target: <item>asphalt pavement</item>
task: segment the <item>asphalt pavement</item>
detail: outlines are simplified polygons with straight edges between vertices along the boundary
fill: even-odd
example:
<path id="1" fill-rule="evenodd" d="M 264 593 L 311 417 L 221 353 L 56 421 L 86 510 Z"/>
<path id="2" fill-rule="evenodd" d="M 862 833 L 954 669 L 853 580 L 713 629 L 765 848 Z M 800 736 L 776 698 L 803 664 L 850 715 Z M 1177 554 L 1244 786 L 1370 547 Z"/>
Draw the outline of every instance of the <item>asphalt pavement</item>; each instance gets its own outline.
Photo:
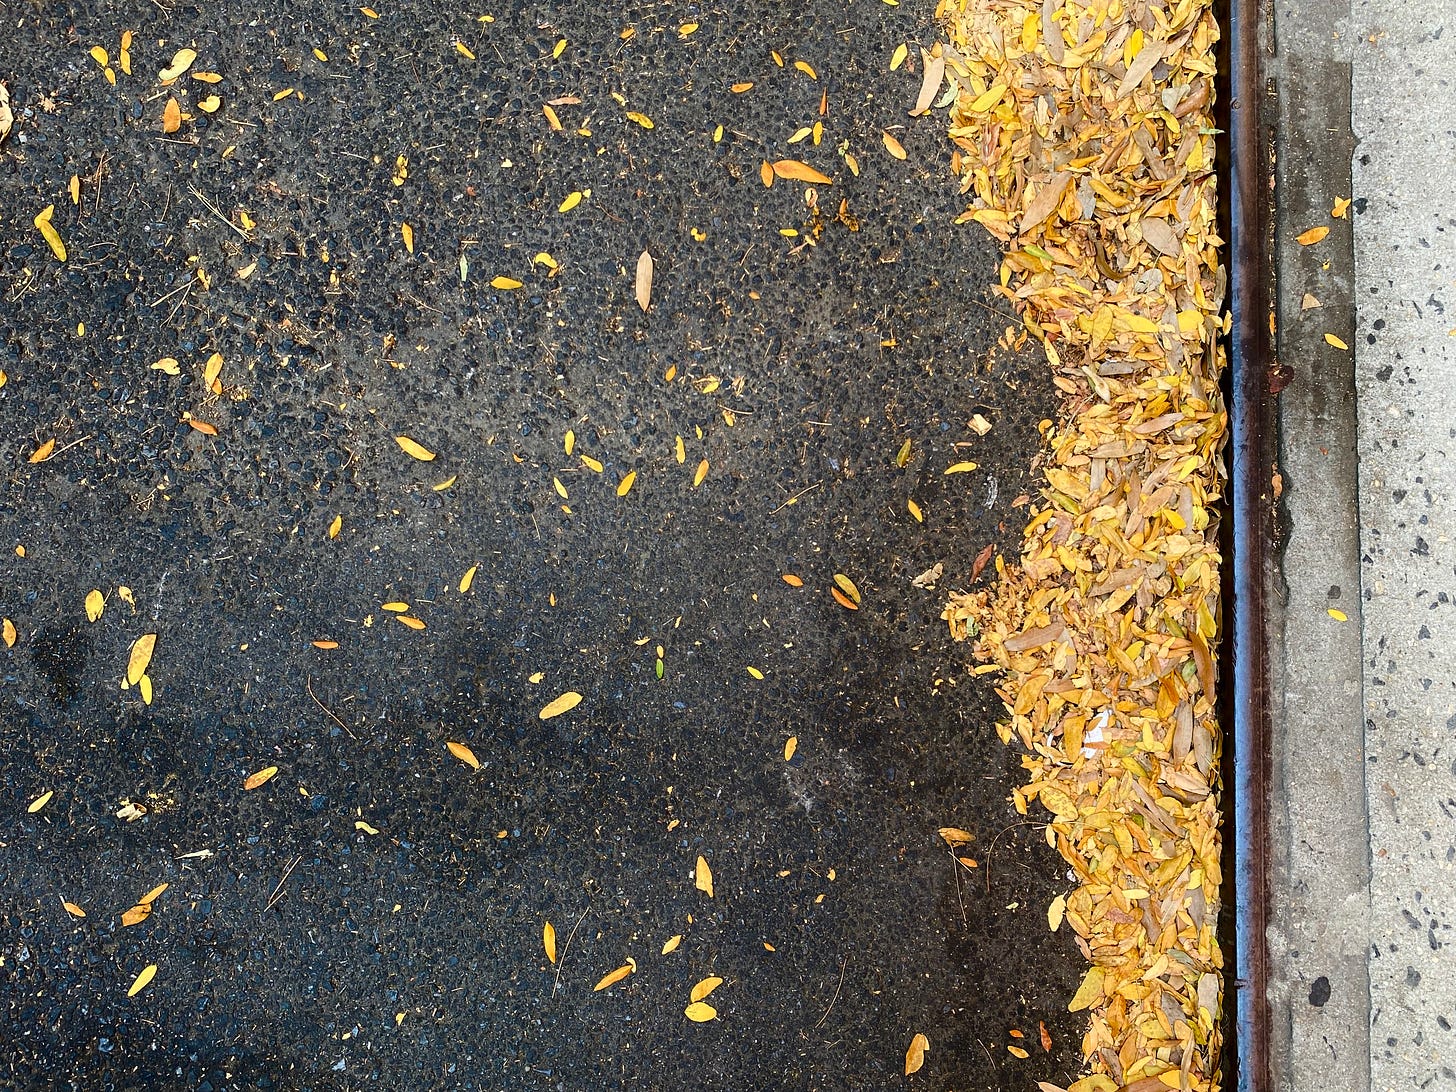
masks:
<path id="1" fill-rule="evenodd" d="M 1067 884 L 1040 828 L 1007 802 L 1020 762 L 992 730 L 1001 705 L 938 619 L 947 587 L 964 588 L 987 545 L 1014 552 L 1052 386 L 1040 358 L 996 345 L 1013 319 L 992 301 L 996 249 L 960 212 L 943 111 L 909 118 L 934 28 L 928 6 L 880 2 L 451 10 L 434 3 L 173 5 L 0 5 L 14 130 L 0 148 L 0 612 L 14 627 L 0 658 L 0 1078 L 15 1088 L 1012 1089 L 1075 1079 L 1082 1021 L 1065 1010 L 1085 963 L 1044 909 Z M 763 176 L 764 161 L 806 163 L 832 184 Z M 711 1020 L 686 1018 L 693 985 L 716 976 Z M 137 640 L 157 635 L 144 683 L 128 670 Z M 920 1073 L 902 1075 L 915 1033 L 932 1044 Z M 64 263 L 33 221 L 48 205 Z M 581 704 L 547 720 L 539 712 L 567 691 Z M 952 851 L 939 828 L 973 836 Z"/>

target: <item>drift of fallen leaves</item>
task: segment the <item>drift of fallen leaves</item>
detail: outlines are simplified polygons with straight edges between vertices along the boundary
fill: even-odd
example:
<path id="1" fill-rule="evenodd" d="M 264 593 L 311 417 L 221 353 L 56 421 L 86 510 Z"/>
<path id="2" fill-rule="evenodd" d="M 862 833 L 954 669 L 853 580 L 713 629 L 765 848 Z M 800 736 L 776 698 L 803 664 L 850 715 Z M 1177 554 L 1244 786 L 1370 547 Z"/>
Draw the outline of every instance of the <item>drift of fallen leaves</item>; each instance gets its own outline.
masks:
<path id="1" fill-rule="evenodd" d="M 998 555 L 991 590 L 952 596 L 944 616 L 957 638 L 975 638 L 974 655 L 1002 672 L 998 687 L 1008 717 L 997 731 L 1020 746 L 1027 782 L 1012 793 L 1018 811 L 1049 818 L 1047 839 L 1070 865 L 1076 886 L 1048 908 L 1048 926 L 1069 927 L 1090 968 L 1068 1006 L 1089 1020 L 1082 1043 L 1088 1074 L 1072 1086 L 1079 1091 L 1175 1086 L 1201 1092 L 1218 1088 L 1223 957 L 1217 936 L 1220 896 L 1219 729 L 1214 690 L 1220 609 L 1218 522 L 1226 418 L 1220 386 L 1225 282 L 1219 262 L 1212 105 L 1219 34 L 1210 0 L 1183 0 L 1144 24 L 1137 5 L 1108 6 L 1091 0 L 1004 0 L 944 10 L 952 22 L 946 74 L 956 89 L 950 132 L 967 207 L 959 222 L 980 224 L 1005 247 L 996 292 L 1023 323 L 1005 343 L 1040 342 L 1064 402 L 1065 417 L 1047 436 L 1044 488 L 1028 507 L 1019 563 Z"/>

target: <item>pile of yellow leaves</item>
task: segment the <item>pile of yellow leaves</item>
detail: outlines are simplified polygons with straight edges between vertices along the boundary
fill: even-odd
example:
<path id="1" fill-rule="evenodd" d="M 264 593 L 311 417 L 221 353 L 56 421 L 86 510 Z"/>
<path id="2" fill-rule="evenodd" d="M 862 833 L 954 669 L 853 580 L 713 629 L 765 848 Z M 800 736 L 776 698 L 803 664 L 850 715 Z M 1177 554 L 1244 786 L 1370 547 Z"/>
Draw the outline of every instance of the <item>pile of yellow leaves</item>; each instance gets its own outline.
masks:
<path id="1" fill-rule="evenodd" d="M 980 223 L 1006 246 L 998 290 L 1044 347 L 1065 400 L 1063 421 L 1046 425 L 1046 486 L 1032 505 L 1019 567 L 997 559 L 997 585 L 988 592 L 953 597 L 944 615 L 956 637 L 974 636 L 981 671 L 997 671 L 1010 722 L 1000 726 L 1003 741 L 1019 738 L 1030 782 L 1015 792 L 1019 810 L 1037 802 L 1052 815 L 1047 837 L 1071 865 L 1078 886 L 1048 910 L 1054 928 L 1066 922 L 1091 966 L 1069 1007 L 1090 1013 L 1082 1048 L 1089 1071 L 1072 1092 L 1211 1091 L 1219 1087 L 1222 957 L 1216 935 L 1220 885 L 1219 732 L 1214 701 L 1218 593 L 1217 511 L 1226 420 L 1219 387 L 1225 275 L 1219 264 L 1211 107 L 1218 30 L 1209 0 L 942 0 L 952 30 L 946 70 L 959 88 L 950 131 L 969 208 L 961 220 Z"/>

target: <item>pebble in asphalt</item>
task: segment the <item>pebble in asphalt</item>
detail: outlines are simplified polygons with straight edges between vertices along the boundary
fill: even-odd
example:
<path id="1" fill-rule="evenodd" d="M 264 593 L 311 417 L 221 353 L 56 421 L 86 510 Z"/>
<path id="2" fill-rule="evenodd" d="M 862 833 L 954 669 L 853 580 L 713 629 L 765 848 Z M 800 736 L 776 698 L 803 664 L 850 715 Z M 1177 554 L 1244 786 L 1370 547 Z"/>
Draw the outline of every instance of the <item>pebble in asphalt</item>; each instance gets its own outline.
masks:
<path id="1" fill-rule="evenodd" d="M 1073 1077 L 1080 1020 L 1064 1012 L 1084 963 L 1043 914 L 1063 878 L 1040 830 L 1006 803 L 1018 762 L 992 732 L 998 705 L 938 621 L 942 593 L 911 584 L 938 561 L 959 587 L 986 543 L 1014 550 L 1051 385 L 1034 359 L 992 349 L 1008 322 L 986 295 L 997 257 L 983 233 L 951 224 L 959 209 L 941 113 L 909 119 L 932 26 L 925 6 L 850 3 L 448 9 L 438 4 L 324 5 L 31 5 L 11 13 L 5 61 L 17 126 L 0 153 L 0 442 L 6 465 L 0 607 L 18 635 L 1 660 L 0 1075 L 14 1087 L 851 1089 L 896 1087 L 916 1031 L 932 1044 L 914 1088 L 1019 1088 Z M 833 176 L 811 210 L 805 183 L 760 180 L 760 162 L 789 156 Z M 133 640 L 152 631 L 152 704 L 119 687 Z M 713 974 L 716 1020 L 685 1020 L 691 985 Z M 59 264 L 29 220 L 48 203 L 70 254 Z M 634 301 L 633 273 L 644 248 L 655 258 L 650 311 Z M 945 824 L 973 832 L 963 868 L 935 834 Z M 848 574 L 864 597 L 853 613 L 831 598 L 833 573 Z M 580 707 L 546 722 L 536 712 L 566 689 L 585 695 Z M 163 881 L 150 918 L 126 928 L 119 914 Z M 156 78 L 184 45 L 197 60 L 170 89 Z M 592 985 L 631 958 L 637 972 L 600 993 Z M 699 855 L 713 871 L 713 898 L 694 887 Z M 558 931 L 558 966 L 543 953 L 544 922 Z M 93 587 L 107 596 L 94 624 L 82 605 Z M 217 393 L 203 383 L 211 354 L 222 355 Z M 451 756 L 447 740 L 469 746 L 479 771 Z M 167 97 L 189 117 L 163 133 Z M 243 779 L 269 765 L 279 774 L 248 792 Z M 126 989 L 149 963 L 156 977 L 132 998 Z M 131 28 L 130 76 L 121 70 L 120 34 Z M 901 162 L 881 142 L 888 128 L 909 152 Z M 399 434 L 438 454 L 412 460 Z M 382 606 L 408 602 L 414 630 Z M 105 47 L 115 88 L 88 49 Z"/>

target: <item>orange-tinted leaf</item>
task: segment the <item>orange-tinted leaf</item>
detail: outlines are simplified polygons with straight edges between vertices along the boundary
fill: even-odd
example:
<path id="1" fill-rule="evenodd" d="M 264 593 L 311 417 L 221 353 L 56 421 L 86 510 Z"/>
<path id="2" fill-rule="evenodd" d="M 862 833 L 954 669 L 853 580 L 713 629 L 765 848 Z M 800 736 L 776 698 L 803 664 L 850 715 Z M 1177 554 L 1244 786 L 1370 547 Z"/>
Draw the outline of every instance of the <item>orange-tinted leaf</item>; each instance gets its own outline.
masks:
<path id="1" fill-rule="evenodd" d="M 604 976 L 594 985 L 594 992 L 599 992 L 621 981 L 633 972 L 634 968 L 630 963 L 620 967 Z"/>
<path id="2" fill-rule="evenodd" d="M 215 426 L 208 422 L 190 416 L 185 420 L 189 426 L 198 432 L 210 436 L 218 436 L 218 430 Z"/>
<path id="3" fill-rule="evenodd" d="M 64 909 L 74 917 L 83 919 L 87 916 L 85 911 L 77 904 L 63 899 L 62 904 Z"/>
<path id="4" fill-rule="evenodd" d="M 447 741 L 447 748 L 455 757 L 475 770 L 479 770 L 482 766 L 472 750 L 465 744 L 453 741 Z"/>
<path id="5" fill-rule="evenodd" d="M 1309 229 L 1296 236 L 1296 241 L 1303 246 L 1308 246 L 1319 242 L 1328 236 L 1330 229 L 1327 225 L 1321 225 Z"/>
<path id="6" fill-rule="evenodd" d="M 858 605 L 836 587 L 830 589 L 833 597 L 839 604 L 849 610 L 859 610 Z"/>
<path id="7" fill-rule="evenodd" d="M 556 964 L 557 960 L 556 930 L 548 919 L 543 926 L 543 944 L 546 956 L 551 964 Z"/>
<path id="8" fill-rule="evenodd" d="M 800 161 L 788 159 L 775 161 L 772 166 L 773 173 L 778 177 L 786 179 L 816 184 L 828 185 L 832 184 L 832 179 L 810 166 Z"/>
<path id="9" fill-rule="evenodd" d="M 175 97 L 169 96 L 164 107 L 163 118 L 163 132 L 169 134 L 174 133 L 180 130 L 182 120 L 180 106 Z"/>
<path id="10" fill-rule="evenodd" d="M 901 143 L 891 134 L 887 130 L 882 133 L 882 139 L 885 147 L 893 157 L 899 160 L 906 160 L 907 154 Z"/>
<path id="11" fill-rule="evenodd" d="M 709 864 L 702 855 L 697 855 L 695 869 L 695 887 L 710 898 L 714 898 L 714 878 Z"/>
<path id="12" fill-rule="evenodd" d="M 53 454 L 55 447 L 55 439 L 51 438 L 42 443 L 31 455 L 28 460 L 30 464 L 37 464 L 45 461 Z"/>
<path id="13" fill-rule="evenodd" d="M 245 791 L 255 790 L 273 778 L 278 772 L 278 766 L 268 766 L 248 776 L 242 785 Z"/>
<path id="14" fill-rule="evenodd" d="M 919 1071 L 923 1066 L 926 1053 L 929 1049 L 930 1045 L 928 1038 L 922 1033 L 916 1033 L 913 1037 L 906 1054 L 904 1071 L 907 1076 Z"/>
<path id="15" fill-rule="evenodd" d="M 582 695 L 574 691 L 567 691 L 549 703 L 541 709 L 538 715 L 541 720 L 548 720 L 574 709 L 583 699 Z"/>
<path id="16" fill-rule="evenodd" d="M 129 927 L 140 923 L 150 916 L 152 907 L 149 903 L 139 903 L 126 910 L 121 917 L 122 927 Z"/>

